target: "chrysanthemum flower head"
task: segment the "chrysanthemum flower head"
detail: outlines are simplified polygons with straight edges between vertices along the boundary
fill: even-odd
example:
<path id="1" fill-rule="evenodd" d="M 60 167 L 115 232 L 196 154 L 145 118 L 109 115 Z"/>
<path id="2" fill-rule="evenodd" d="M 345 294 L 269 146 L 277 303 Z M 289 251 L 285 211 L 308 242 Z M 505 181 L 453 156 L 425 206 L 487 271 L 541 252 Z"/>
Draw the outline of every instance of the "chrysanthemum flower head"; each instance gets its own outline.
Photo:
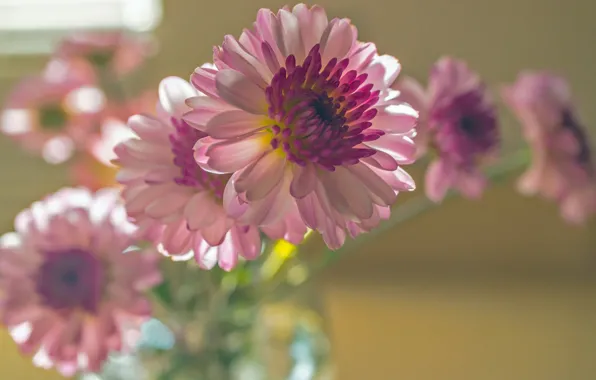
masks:
<path id="1" fill-rule="evenodd" d="M 399 73 L 400 65 L 394 57 L 378 54 L 375 45 L 358 41 L 356 29 L 347 18 L 329 20 L 322 7 L 299 4 L 292 9 L 284 8 L 275 13 L 267 9 L 260 10 L 252 29 L 246 29 L 238 39 L 228 35 L 221 46 L 214 48 L 214 67 L 197 67 L 192 77 L 192 83 L 203 95 L 187 101 L 192 110 L 186 114 L 184 120 L 206 134 L 195 146 L 195 160 L 207 171 L 232 174 L 224 195 L 227 212 L 245 222 L 260 225 L 274 225 L 296 206 L 308 226 L 321 232 L 329 247 L 338 248 L 344 243 L 346 233 L 354 235 L 371 229 L 387 216 L 398 191 L 414 189 L 414 182 L 400 166 L 414 161 L 415 147 L 411 137 L 418 113 L 397 99 L 398 93 L 390 88 Z"/>
<path id="2" fill-rule="evenodd" d="M 161 278 L 156 263 L 159 256 L 155 249 L 138 249 L 139 237 L 136 227 L 131 224 L 115 190 L 107 189 L 94 193 L 84 189 L 66 188 L 35 203 L 17 216 L 15 223 L 16 232 L 3 235 L 0 239 L 0 317 L 24 353 L 35 354 L 34 364 L 44 367 L 54 366 L 62 373 L 69 376 L 81 369 L 98 370 L 110 351 L 124 350 L 123 337 L 126 330 L 149 318 L 150 305 L 141 292 L 160 282 Z"/>
<path id="3" fill-rule="evenodd" d="M 497 122 L 495 105 L 485 85 L 477 74 L 471 70 L 465 62 L 451 57 L 444 57 L 434 64 L 425 91 L 418 82 L 411 78 L 404 78 L 394 87 L 400 91 L 400 98 L 407 102 L 420 112 L 419 133 L 416 140 L 420 154 L 429 152 L 436 155 L 436 159 L 431 163 L 426 173 L 425 190 L 428 197 L 437 202 L 443 199 L 449 189 L 457 189 L 462 195 L 472 198 L 480 197 L 486 185 L 486 179 L 479 169 L 482 163 L 496 154 L 500 141 L 500 135 Z"/>
<path id="4" fill-rule="evenodd" d="M 0 115 L 0 130 L 28 150 L 41 155 L 48 163 L 59 163 L 68 160 L 76 149 L 84 147 L 95 134 L 100 115 L 105 105 L 105 97 L 102 91 L 94 85 L 92 72 L 84 70 L 80 70 L 68 63 L 60 61 L 53 61 L 42 75 L 24 79 L 12 90 Z"/>
<path id="5" fill-rule="evenodd" d="M 83 59 L 95 67 L 100 70 L 106 70 L 114 74 L 123 75 L 129 73 L 140 66 L 146 59 L 152 50 L 152 46 L 151 41 L 139 36 L 130 35 L 120 32 L 96 32 L 94 33 L 75 33 L 65 39 L 57 49 L 56 56 L 63 59 Z"/>
<path id="6" fill-rule="evenodd" d="M 537 194 L 558 201 L 564 218 L 572 223 L 583 223 L 596 212 L 596 168 L 586 132 L 580 122 L 572 99 L 570 87 L 564 78 L 547 72 L 522 72 L 515 83 L 502 89 L 503 98 L 512 109 L 521 122 L 524 134 L 532 150 L 532 164 L 517 184 L 521 192 L 528 195 Z"/>
<path id="7" fill-rule="evenodd" d="M 221 267 L 228 270 L 235 266 L 239 257 L 254 259 L 261 253 L 261 240 L 258 226 L 240 222 L 224 211 L 225 187 L 231 176 L 211 173 L 200 168 L 193 158 L 193 147 L 205 134 L 190 126 L 180 116 L 189 110 L 185 103 L 185 99 L 201 96 L 189 83 L 180 78 L 170 77 L 161 82 L 159 92 L 160 102 L 156 116 L 138 115 L 131 117 L 128 124 L 137 136 L 118 145 L 114 151 L 118 157 L 115 161 L 121 168 L 117 178 L 124 186 L 123 194 L 129 214 L 144 227 L 160 228 L 162 232 L 158 235 L 157 243 L 162 245 L 166 253 L 182 259 L 192 254 L 201 266 L 208 268 L 214 257 Z M 285 216 L 278 224 L 261 229 L 272 238 L 285 238 L 296 243 L 301 241 L 307 230 L 295 211 Z"/>

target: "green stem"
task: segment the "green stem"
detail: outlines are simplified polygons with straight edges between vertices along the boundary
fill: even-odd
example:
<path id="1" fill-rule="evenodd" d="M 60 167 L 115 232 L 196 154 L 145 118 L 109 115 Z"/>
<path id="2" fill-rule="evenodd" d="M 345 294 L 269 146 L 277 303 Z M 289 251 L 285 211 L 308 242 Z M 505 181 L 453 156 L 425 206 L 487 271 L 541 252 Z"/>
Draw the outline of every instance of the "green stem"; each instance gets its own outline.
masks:
<path id="1" fill-rule="evenodd" d="M 413 218 L 425 212 L 431 211 L 442 204 L 430 201 L 425 195 L 421 195 L 411 199 L 396 207 L 392 212 L 390 219 L 382 223 L 379 227 L 368 233 L 363 235 L 357 239 L 349 240 L 339 250 L 335 251 L 327 249 L 321 254 L 320 259 L 313 263 L 308 263 L 308 277 L 306 281 L 311 281 L 320 272 L 349 253 L 357 251 L 357 248 L 361 247 L 376 239 L 380 235 L 392 229 L 397 225 Z M 530 158 L 529 150 L 523 149 L 508 155 L 497 164 L 491 167 L 487 171 L 487 176 L 492 182 L 496 182 L 505 178 L 510 174 L 526 166 Z M 291 288 L 278 289 L 285 284 L 279 284 L 276 294 L 281 294 L 285 295 Z M 459 194 L 453 191 L 448 193 L 445 200 L 456 197 Z"/>

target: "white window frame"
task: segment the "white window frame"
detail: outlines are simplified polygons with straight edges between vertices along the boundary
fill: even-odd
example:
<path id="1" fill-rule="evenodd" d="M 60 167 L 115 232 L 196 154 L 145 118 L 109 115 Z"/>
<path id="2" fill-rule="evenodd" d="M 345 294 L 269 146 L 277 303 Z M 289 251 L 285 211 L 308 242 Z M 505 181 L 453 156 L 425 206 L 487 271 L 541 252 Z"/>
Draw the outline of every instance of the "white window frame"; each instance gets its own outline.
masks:
<path id="1" fill-rule="evenodd" d="M 154 29 L 162 19 L 162 0 L 0 0 L 0 54 L 9 55 L 41 55 L 51 53 L 62 38 L 73 31 L 113 30 L 122 29 L 134 32 L 148 32 Z"/>

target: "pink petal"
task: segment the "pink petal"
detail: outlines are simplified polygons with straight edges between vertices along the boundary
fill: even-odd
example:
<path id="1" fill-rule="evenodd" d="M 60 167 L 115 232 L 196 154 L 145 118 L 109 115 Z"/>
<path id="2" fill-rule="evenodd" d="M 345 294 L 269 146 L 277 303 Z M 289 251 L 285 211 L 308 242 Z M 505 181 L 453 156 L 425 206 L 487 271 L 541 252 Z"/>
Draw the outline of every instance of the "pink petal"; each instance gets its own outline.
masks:
<path id="1" fill-rule="evenodd" d="M 195 70 L 191 77 L 191 82 L 194 87 L 201 92 L 207 96 L 217 98 L 216 79 L 217 70 L 206 68 L 200 67 L 195 69 Z"/>
<path id="2" fill-rule="evenodd" d="M 72 377 L 76 374 L 78 370 L 78 366 L 76 361 L 74 359 L 73 361 L 65 362 L 61 362 L 56 364 L 56 368 L 59 373 L 63 376 L 67 378 Z M 91 362 L 91 360 L 89 360 L 89 368 L 90 370 L 92 365 L 96 365 L 98 363 Z M 98 371 L 99 371 L 100 367 L 98 367 L 94 369 Z"/>
<path id="3" fill-rule="evenodd" d="M 230 217 L 234 218 L 238 218 L 245 213 L 249 205 L 245 202 L 240 201 L 238 194 L 235 189 L 235 182 L 241 172 L 235 172 L 232 176 L 226 185 L 223 196 L 223 206 L 226 212 Z"/>
<path id="4" fill-rule="evenodd" d="M 366 219 L 371 217 L 373 213 L 373 204 L 367 188 L 349 171 L 342 167 L 338 167 L 335 172 L 325 173 L 319 176 L 321 180 L 328 198 L 332 206 L 340 213 L 344 215 L 353 215 L 360 219 Z"/>
<path id="5" fill-rule="evenodd" d="M 257 258 L 261 253 L 261 241 L 258 229 L 254 226 L 248 227 L 248 231 L 244 232 L 244 227 L 240 227 L 236 226 L 231 231 L 233 241 L 236 248 L 242 257 L 248 260 L 253 260 Z"/>
<path id="6" fill-rule="evenodd" d="M 222 100 L 218 98 L 212 98 L 205 96 L 199 96 L 187 99 L 186 104 L 193 109 L 185 113 L 182 118 L 192 126 L 202 131 L 204 131 L 209 120 L 217 114 L 231 110 L 236 110 L 236 108 L 226 103 Z"/>
<path id="7" fill-rule="evenodd" d="M 277 59 L 277 58 L 272 48 L 269 44 L 265 42 L 261 47 L 262 51 L 263 59 L 266 63 L 270 71 L 275 73 L 279 70 L 281 66 Z"/>
<path id="8" fill-rule="evenodd" d="M 161 197 L 169 192 L 172 188 L 170 184 L 160 185 L 150 186 L 145 189 L 137 195 L 137 196 L 126 203 L 126 208 L 129 214 L 133 214 L 144 213 L 146 207 L 155 200 Z"/>
<path id="9" fill-rule="evenodd" d="M 280 222 L 265 226 L 260 226 L 261 231 L 269 238 L 273 240 L 283 239 L 286 231 L 286 227 L 284 222 Z"/>
<path id="10" fill-rule="evenodd" d="M 350 53 L 350 61 L 346 71 L 355 70 L 359 72 L 363 71 L 364 67 L 368 66 L 373 59 L 376 55 L 377 51 L 376 46 L 372 43 L 360 43 L 357 45 L 355 45 L 355 50 Z"/>
<path id="11" fill-rule="evenodd" d="M 452 185 L 455 178 L 455 174 L 454 169 L 440 160 L 437 160 L 429 165 L 425 177 L 425 191 L 428 198 L 434 202 L 440 202 L 445 196 L 447 192 Z"/>
<path id="12" fill-rule="evenodd" d="M 152 202 L 145 209 L 146 214 L 153 218 L 158 219 L 164 218 L 173 214 L 177 214 L 190 199 L 190 194 L 185 193 L 179 192 L 170 192 L 163 195 Z"/>
<path id="13" fill-rule="evenodd" d="M 282 40 L 281 43 L 283 47 L 283 51 L 284 55 L 294 55 L 297 62 L 302 62 L 305 57 L 305 50 L 303 44 L 299 21 L 295 15 L 288 11 L 281 9 L 278 14 L 282 36 Z"/>
<path id="14" fill-rule="evenodd" d="M 366 145 L 372 147 L 390 155 L 399 165 L 410 164 L 414 162 L 416 158 L 416 152 L 417 150 L 416 145 L 413 140 L 406 136 L 392 135 L 387 134 L 374 141 L 367 142 Z"/>
<path id="15" fill-rule="evenodd" d="M 397 195 L 390 185 L 387 183 L 371 169 L 364 164 L 360 163 L 358 164 L 349 166 L 348 168 L 367 188 L 371 193 L 371 197 L 376 204 L 386 206 L 392 205 L 395 201 Z"/>
<path id="16" fill-rule="evenodd" d="M 316 183 L 317 179 L 315 169 L 313 165 L 308 164 L 308 165 L 304 167 L 297 165 L 293 165 L 293 179 L 290 186 L 290 192 L 293 197 L 298 198 L 302 198 L 312 192 L 315 188 Z"/>
<path id="17" fill-rule="evenodd" d="M 587 222 L 589 217 L 596 213 L 596 184 L 588 184 L 588 185 L 573 192 L 563 199 L 560 205 L 560 211 L 563 218 L 568 222 L 577 225 L 582 225 Z"/>
<path id="18" fill-rule="evenodd" d="M 236 191 L 240 193 L 246 192 L 246 198 L 249 202 L 261 199 L 271 192 L 280 182 L 283 178 L 286 161 L 283 157 L 272 151 L 253 163 L 252 165 L 243 170 L 234 184 Z"/>
<path id="19" fill-rule="evenodd" d="M 219 247 L 211 247 L 203 238 L 199 233 L 195 233 L 194 236 L 192 246 L 193 251 L 195 260 L 201 269 L 206 269 L 208 270 L 213 268 L 217 262 L 217 258 L 218 252 Z"/>
<path id="20" fill-rule="evenodd" d="M 105 332 L 101 330 L 99 323 L 97 319 L 89 319 L 83 324 L 82 329 L 81 343 L 82 349 L 88 357 L 89 363 L 89 368 L 95 371 L 99 370 L 103 361 L 105 360 L 108 353 L 104 345 L 99 342 L 101 342 Z"/>
<path id="21" fill-rule="evenodd" d="M 398 168 L 398 164 L 394 158 L 390 155 L 381 151 L 377 151 L 373 156 L 367 157 L 360 160 L 360 161 L 383 170 L 389 171 L 393 171 Z"/>
<path id="22" fill-rule="evenodd" d="M 230 271 L 237 265 L 238 259 L 238 254 L 230 233 L 226 235 L 225 241 L 217 248 L 218 258 L 218 264 L 222 269 L 226 271 Z"/>
<path id="23" fill-rule="evenodd" d="M 520 193 L 524 195 L 534 195 L 539 191 L 542 180 L 544 177 L 544 165 L 533 162 L 529 169 L 526 170 L 519 179 L 517 183 L 517 188 Z"/>
<path id="24" fill-rule="evenodd" d="M 351 49 L 354 42 L 353 32 L 350 23 L 344 19 L 339 20 L 335 19 L 330 22 L 321 37 L 321 52 L 323 64 L 324 66 L 331 58 L 336 58 L 339 60 L 343 59 Z"/>
<path id="25" fill-rule="evenodd" d="M 326 245 L 332 250 L 336 250 L 342 247 L 345 241 L 345 232 L 341 229 L 337 227 L 333 226 L 333 227 L 327 229 L 323 232 L 321 234 L 323 238 Z"/>
<path id="26" fill-rule="evenodd" d="M 401 67 L 398 60 L 394 57 L 389 55 L 384 55 L 378 56 L 379 55 L 373 57 L 373 59 L 369 66 L 363 71 L 368 74 L 367 83 L 373 83 L 376 90 L 377 89 L 383 89 L 391 86 L 399 74 Z"/>
<path id="27" fill-rule="evenodd" d="M 228 35 L 224 37 L 224 41 L 222 45 L 222 57 L 228 66 L 242 73 L 254 83 L 263 89 L 266 88 L 271 81 L 273 75 L 266 65 L 263 65 L 256 57 L 245 50 L 234 37 Z"/>
<path id="28" fill-rule="evenodd" d="M 267 225 L 277 222 L 285 217 L 292 206 L 294 202 L 293 198 L 289 195 L 290 171 L 285 170 L 283 179 L 267 196 L 260 200 L 250 203 L 248 209 L 242 216 L 241 221 L 246 224 Z"/>
<path id="29" fill-rule="evenodd" d="M 324 32 L 328 24 L 328 19 L 324 9 L 316 5 L 312 6 L 309 10 L 305 4 L 298 4 L 293 8 L 292 12 L 298 19 L 300 31 L 302 36 L 302 40 L 305 51 L 309 51 L 315 44 L 319 43 Z"/>
<path id="30" fill-rule="evenodd" d="M 257 133 L 246 137 L 230 140 L 226 140 L 210 145 L 207 149 L 205 154 L 208 158 L 207 164 L 212 168 L 222 173 L 229 173 L 237 171 L 249 165 L 263 154 L 269 145 L 264 142 L 265 135 Z"/>
<path id="31" fill-rule="evenodd" d="M 387 171 L 378 169 L 373 166 L 368 166 L 371 170 L 385 181 L 393 190 L 398 191 L 412 191 L 416 189 L 415 183 L 413 179 L 403 168 L 399 167 L 394 171 Z"/>
<path id="32" fill-rule="evenodd" d="M 229 103 L 250 113 L 263 115 L 267 115 L 267 103 L 263 89 L 259 87 L 247 77 L 238 71 L 227 69 L 218 72 L 216 76 L 216 84 L 218 95 Z"/>
<path id="33" fill-rule="evenodd" d="M 397 105 L 393 104 L 383 108 L 378 108 L 378 113 L 373 122 L 373 126 L 375 129 L 379 129 L 388 133 L 399 134 L 404 134 L 410 132 L 416 125 L 419 116 L 418 112 L 408 105 L 403 103 Z"/>
<path id="34" fill-rule="evenodd" d="M 115 153 L 119 156 L 121 156 L 121 152 L 117 149 L 124 149 L 124 154 L 127 154 L 137 159 L 159 164 L 166 162 L 171 162 L 172 157 L 172 153 L 170 149 L 163 149 L 163 147 L 147 141 L 135 139 L 131 139 L 119 145 L 115 148 Z"/>
<path id="35" fill-rule="evenodd" d="M 189 251 L 193 234 L 187 228 L 185 219 L 177 222 L 168 224 L 163 231 L 162 242 L 165 249 L 168 253 L 173 255 L 180 254 L 184 254 Z"/>
<path id="36" fill-rule="evenodd" d="M 197 141 L 193 147 L 194 152 L 193 157 L 198 165 L 205 170 L 210 172 L 213 171 L 218 172 L 208 166 L 209 157 L 207 155 L 209 148 L 213 145 L 222 141 L 220 140 L 215 140 L 208 136 L 201 138 Z"/>
<path id="37" fill-rule="evenodd" d="M 428 95 L 430 104 L 438 104 L 452 95 L 450 94 L 458 94 L 480 86 L 480 79 L 478 75 L 470 70 L 467 64 L 463 61 L 448 57 L 442 57 L 433 67 L 428 82 Z"/>
<path id="38" fill-rule="evenodd" d="M 134 115 L 128 119 L 128 126 L 142 139 L 154 142 L 161 142 L 172 132 L 172 128 L 170 126 L 163 123 L 159 120 L 148 116 Z"/>
<path id="39" fill-rule="evenodd" d="M 317 197 L 315 193 L 311 193 L 303 198 L 297 199 L 296 203 L 301 217 L 307 226 L 313 229 L 318 229 L 318 227 L 321 223 L 322 217 L 320 218 L 322 211 L 320 207 L 318 207 L 318 201 Z"/>
<path id="40" fill-rule="evenodd" d="M 217 216 L 221 211 L 212 198 L 212 195 L 207 191 L 203 191 L 196 194 L 189 200 L 184 209 L 184 216 L 188 224 L 188 228 L 193 231 L 198 230 L 211 224 L 214 222 Z"/>
<path id="41" fill-rule="evenodd" d="M 302 243 L 307 232 L 307 228 L 304 222 L 301 218 L 299 213 L 297 207 L 293 207 L 293 210 L 289 211 L 284 221 L 286 229 L 285 233 L 283 236 L 284 239 L 289 242 L 296 245 Z"/>
<path id="42" fill-rule="evenodd" d="M 487 185 L 487 180 L 481 173 L 477 172 L 471 173 L 460 173 L 457 177 L 456 182 L 454 185 L 459 191 L 463 195 L 468 198 L 477 199 L 482 196 L 483 192 Z"/>
<path id="43" fill-rule="evenodd" d="M 157 167 L 150 170 L 145 175 L 144 179 L 146 183 L 155 184 L 171 181 L 179 175 L 176 170 L 171 167 Z"/>
<path id="44" fill-rule="evenodd" d="M 244 29 L 239 38 L 238 39 L 239 44 L 249 53 L 258 59 L 262 61 L 264 60 L 262 49 L 262 41 L 259 36 L 255 35 L 255 30 Z"/>
<path id="45" fill-rule="evenodd" d="M 219 215 L 213 223 L 202 230 L 202 235 L 205 240 L 209 245 L 213 246 L 217 246 L 221 244 L 225 238 L 226 234 L 229 230 L 229 223 L 228 218 L 224 215 Z"/>
<path id="46" fill-rule="evenodd" d="M 552 148 L 569 155 L 576 155 L 580 154 L 581 150 L 581 142 L 574 133 L 570 130 L 564 130 L 559 132 L 556 138 L 553 139 L 553 144 Z"/>
<path id="47" fill-rule="evenodd" d="M 20 348 L 21 352 L 28 355 L 32 354 L 37 351 L 48 333 L 55 327 L 55 321 L 51 318 L 41 318 L 36 322 L 31 324 L 31 332 L 29 336 L 26 341 L 20 344 Z"/>
<path id="48" fill-rule="evenodd" d="M 224 111 L 210 119 L 206 127 L 205 132 L 215 139 L 225 139 L 239 137 L 256 131 L 263 128 L 264 121 L 262 116 L 250 114 L 241 110 Z"/>
<path id="49" fill-rule="evenodd" d="M 160 103 L 164 110 L 173 116 L 180 117 L 189 110 L 188 106 L 186 104 L 186 99 L 196 96 L 197 92 L 188 82 L 178 77 L 167 77 L 160 82 L 158 91 Z"/>
<path id="50" fill-rule="evenodd" d="M 116 180 L 117 182 L 122 184 L 135 181 L 140 179 L 144 177 L 145 174 L 143 170 L 133 169 L 122 168 L 117 172 L 116 176 Z"/>
<path id="51" fill-rule="evenodd" d="M 278 46 L 277 40 L 273 34 L 274 30 L 279 29 L 277 23 L 275 15 L 268 9 L 262 9 L 258 10 L 255 26 L 256 29 L 262 37 L 262 38 L 271 48 L 278 62 L 285 62 L 285 57 L 282 55 Z"/>

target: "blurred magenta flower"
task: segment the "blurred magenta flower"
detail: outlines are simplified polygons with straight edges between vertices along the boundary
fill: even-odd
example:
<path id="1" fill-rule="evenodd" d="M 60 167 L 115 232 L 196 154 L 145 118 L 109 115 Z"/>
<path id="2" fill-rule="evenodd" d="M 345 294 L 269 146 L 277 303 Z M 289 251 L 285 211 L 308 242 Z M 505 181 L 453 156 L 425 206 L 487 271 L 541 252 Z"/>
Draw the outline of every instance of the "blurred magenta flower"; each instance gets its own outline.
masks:
<path id="1" fill-rule="evenodd" d="M 94 85 L 94 79 L 90 71 L 85 66 L 75 65 L 71 62 L 61 61 L 53 61 L 41 75 L 24 79 L 10 93 L 0 117 L 0 130 L 28 150 L 40 155 L 49 163 L 60 163 L 68 160 L 76 149 L 86 145 L 96 132 L 100 117 L 105 105 L 105 94 Z"/>
<path id="2" fill-rule="evenodd" d="M 117 158 L 114 152 L 115 145 L 136 136 L 132 130 L 126 124 L 129 117 L 137 114 L 153 112 L 157 103 L 157 94 L 152 91 L 145 93 L 138 97 L 122 103 L 113 102 L 108 99 L 106 106 L 100 117 L 98 132 L 89 140 L 88 145 L 77 154 L 70 163 L 69 170 L 70 179 L 73 186 L 82 186 L 94 190 L 109 187 L 117 186 L 116 175 L 118 169 L 111 161 Z"/>
<path id="3" fill-rule="evenodd" d="M 24 354 L 35 353 L 34 364 L 48 368 L 54 366 L 64 375 L 70 376 L 82 369 L 97 371 L 110 352 L 127 349 L 123 343 L 125 331 L 138 326 L 150 316 L 150 304 L 141 292 L 162 281 L 156 262 L 159 256 L 153 248 L 142 250 L 134 246 L 139 240 L 136 228 L 128 222 L 126 212 L 120 203 L 117 190 L 105 189 L 93 194 L 85 189 L 66 188 L 39 201 L 19 214 L 15 221 L 15 232 L 3 235 L 0 239 L 0 316 Z"/>
<path id="4" fill-rule="evenodd" d="M 58 48 L 55 55 L 59 58 L 66 59 L 77 59 L 82 58 L 100 70 L 108 70 L 118 75 L 124 75 L 129 73 L 139 67 L 147 58 L 152 53 L 153 47 L 151 41 L 141 36 L 129 35 L 122 32 L 98 32 L 94 33 L 76 33 L 66 38 Z"/>
<path id="5" fill-rule="evenodd" d="M 470 70 L 466 63 L 449 57 L 441 58 L 433 67 L 426 92 L 421 91 L 421 87 L 413 78 L 406 78 L 394 87 L 401 91 L 400 98 L 409 103 L 419 110 L 421 123 L 417 129 L 420 133 L 420 138 L 416 137 L 419 146 L 418 150 L 422 153 L 429 149 L 438 156 L 429 166 L 426 173 L 425 190 L 429 199 L 438 202 L 442 200 L 449 189 L 456 189 L 466 197 L 476 198 L 481 196 L 486 186 L 486 180 L 479 167 L 482 161 L 495 155 L 500 143 L 500 138 L 495 107 L 485 86 L 478 75 Z"/>
<path id="6" fill-rule="evenodd" d="M 206 134 L 191 127 L 181 119 L 181 115 L 189 109 L 184 100 L 200 95 L 186 80 L 171 76 L 161 81 L 159 93 L 160 101 L 156 117 L 145 115 L 136 115 L 129 120 L 129 126 L 137 135 L 118 145 L 115 150 L 117 157 L 115 161 L 121 168 L 117 179 L 124 185 L 123 196 L 129 214 L 144 226 L 157 224 L 162 231 L 157 238 L 157 243 L 162 244 L 166 253 L 180 259 L 189 258 L 192 254 L 202 267 L 209 268 L 216 262 L 225 270 L 231 270 L 236 264 L 239 256 L 249 260 L 258 257 L 261 252 L 261 239 L 257 226 L 240 223 L 226 214 L 223 207 L 225 186 L 230 176 L 209 173 L 201 169 L 193 159 L 193 145 Z M 297 211 L 281 219 L 278 225 L 262 229 L 272 238 L 285 238 L 296 244 L 303 239 L 306 229 L 299 217 Z"/>
<path id="7" fill-rule="evenodd" d="M 510 106 L 521 122 L 524 134 L 532 150 L 533 160 L 531 166 L 518 182 L 518 187 L 521 192 L 529 195 L 538 194 L 559 202 L 563 217 L 570 222 L 583 224 L 596 210 L 596 174 L 593 159 L 586 132 L 578 120 L 568 83 L 561 77 L 545 72 L 522 72 L 515 83 L 504 88 L 502 92 L 504 100 Z"/>
<path id="8" fill-rule="evenodd" d="M 285 8 L 276 13 L 261 8 L 252 29 L 245 29 L 239 39 L 227 35 L 221 46 L 214 49 L 214 67 L 198 67 L 192 76 L 193 86 L 207 96 L 197 96 L 187 101 L 193 109 L 184 118 L 191 125 L 208 134 L 195 145 L 195 158 L 202 167 L 211 172 L 232 174 L 225 193 L 227 212 L 247 223 L 267 226 L 274 225 L 297 206 L 305 223 L 322 234 L 328 246 L 335 249 L 342 246 L 347 233 L 353 236 L 372 229 L 390 213 L 389 206 L 395 202 L 397 192 L 414 190 L 414 181 L 400 166 L 414 162 L 415 146 L 410 137 L 417 119 L 417 112 L 396 98 L 397 92 L 390 88 L 401 70 L 397 59 L 387 55 L 378 55 L 375 44 L 357 41 L 357 29 L 346 19 L 329 20 L 323 8 L 298 4 L 293 9 Z"/>

